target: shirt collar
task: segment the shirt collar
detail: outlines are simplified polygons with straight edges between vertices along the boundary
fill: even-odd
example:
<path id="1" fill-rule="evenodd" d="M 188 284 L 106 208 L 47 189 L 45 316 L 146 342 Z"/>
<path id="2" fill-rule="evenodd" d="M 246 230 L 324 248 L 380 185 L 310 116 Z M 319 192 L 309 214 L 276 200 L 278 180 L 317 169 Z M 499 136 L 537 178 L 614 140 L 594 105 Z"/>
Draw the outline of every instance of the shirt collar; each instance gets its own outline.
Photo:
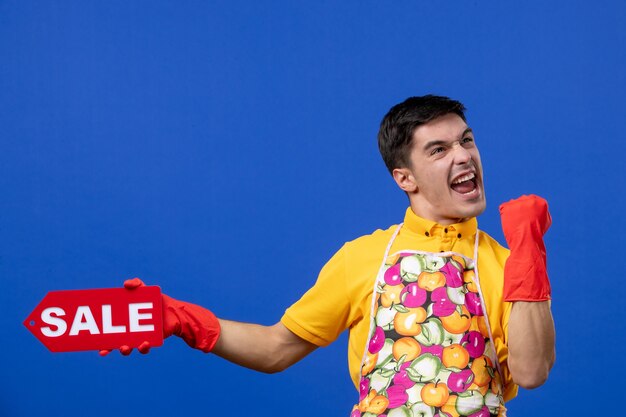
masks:
<path id="1" fill-rule="evenodd" d="M 477 230 L 477 220 L 475 217 L 463 222 L 444 226 L 439 224 L 436 222 L 419 217 L 408 207 L 405 214 L 404 222 L 404 226 L 415 233 L 424 236 L 433 237 L 438 236 L 444 238 L 456 238 L 460 239 L 474 236 Z"/>

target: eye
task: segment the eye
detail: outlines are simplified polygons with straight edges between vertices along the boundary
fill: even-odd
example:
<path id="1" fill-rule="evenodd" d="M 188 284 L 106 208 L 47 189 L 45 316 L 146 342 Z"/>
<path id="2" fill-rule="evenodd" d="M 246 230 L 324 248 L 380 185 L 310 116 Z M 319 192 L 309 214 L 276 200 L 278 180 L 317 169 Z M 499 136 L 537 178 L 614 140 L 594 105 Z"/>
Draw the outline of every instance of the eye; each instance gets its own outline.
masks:
<path id="1" fill-rule="evenodd" d="M 442 152 L 445 151 L 445 148 L 441 146 L 434 148 L 433 149 L 431 152 L 431 156 Z"/>
<path id="2" fill-rule="evenodd" d="M 463 144 L 475 142 L 473 141 L 475 140 L 471 137 L 466 137 L 462 139 L 462 142 Z"/>

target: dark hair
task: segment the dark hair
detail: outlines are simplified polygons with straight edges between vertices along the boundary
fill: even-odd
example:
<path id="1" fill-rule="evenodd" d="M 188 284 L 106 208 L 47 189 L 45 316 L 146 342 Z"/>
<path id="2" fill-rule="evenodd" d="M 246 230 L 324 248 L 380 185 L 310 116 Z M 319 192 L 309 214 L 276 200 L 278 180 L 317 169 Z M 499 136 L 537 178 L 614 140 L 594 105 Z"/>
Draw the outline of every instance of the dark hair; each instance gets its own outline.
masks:
<path id="1" fill-rule="evenodd" d="M 390 173 L 396 168 L 408 167 L 410 165 L 409 156 L 414 130 L 419 126 L 446 114 L 452 113 L 456 114 L 466 121 L 464 113 L 465 109 L 464 105 L 458 101 L 442 96 L 427 95 L 419 97 L 411 97 L 391 108 L 381 122 L 378 138 L 379 151 Z"/>

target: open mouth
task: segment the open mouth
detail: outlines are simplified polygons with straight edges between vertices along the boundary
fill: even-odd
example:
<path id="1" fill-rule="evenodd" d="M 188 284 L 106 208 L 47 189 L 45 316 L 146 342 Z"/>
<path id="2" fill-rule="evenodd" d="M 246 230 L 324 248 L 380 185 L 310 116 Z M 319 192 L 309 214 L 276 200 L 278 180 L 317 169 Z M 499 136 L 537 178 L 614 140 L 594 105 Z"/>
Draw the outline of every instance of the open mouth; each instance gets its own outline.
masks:
<path id="1" fill-rule="evenodd" d="M 477 183 L 477 179 L 475 173 L 471 172 L 459 177 L 453 180 L 450 186 L 454 191 L 463 195 L 471 195 L 476 192 L 478 188 Z"/>

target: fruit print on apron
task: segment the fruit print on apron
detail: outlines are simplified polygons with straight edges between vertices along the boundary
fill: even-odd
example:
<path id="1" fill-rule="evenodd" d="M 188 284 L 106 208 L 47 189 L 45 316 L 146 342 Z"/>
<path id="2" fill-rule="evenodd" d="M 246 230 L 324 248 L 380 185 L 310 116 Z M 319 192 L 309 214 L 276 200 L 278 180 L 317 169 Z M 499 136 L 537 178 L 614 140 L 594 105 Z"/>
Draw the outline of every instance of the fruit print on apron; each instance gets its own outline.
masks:
<path id="1" fill-rule="evenodd" d="M 473 260 L 455 252 L 434 253 L 410 250 L 405 250 L 389 255 L 392 244 L 400 230 L 402 223 L 390 239 L 376 281 L 373 295 L 370 334 L 362 361 L 359 403 L 353 407 L 351 417 L 483 417 L 506 416 L 502 394 L 501 373 L 481 293 L 477 268 L 478 230 L 476 236 Z"/>

